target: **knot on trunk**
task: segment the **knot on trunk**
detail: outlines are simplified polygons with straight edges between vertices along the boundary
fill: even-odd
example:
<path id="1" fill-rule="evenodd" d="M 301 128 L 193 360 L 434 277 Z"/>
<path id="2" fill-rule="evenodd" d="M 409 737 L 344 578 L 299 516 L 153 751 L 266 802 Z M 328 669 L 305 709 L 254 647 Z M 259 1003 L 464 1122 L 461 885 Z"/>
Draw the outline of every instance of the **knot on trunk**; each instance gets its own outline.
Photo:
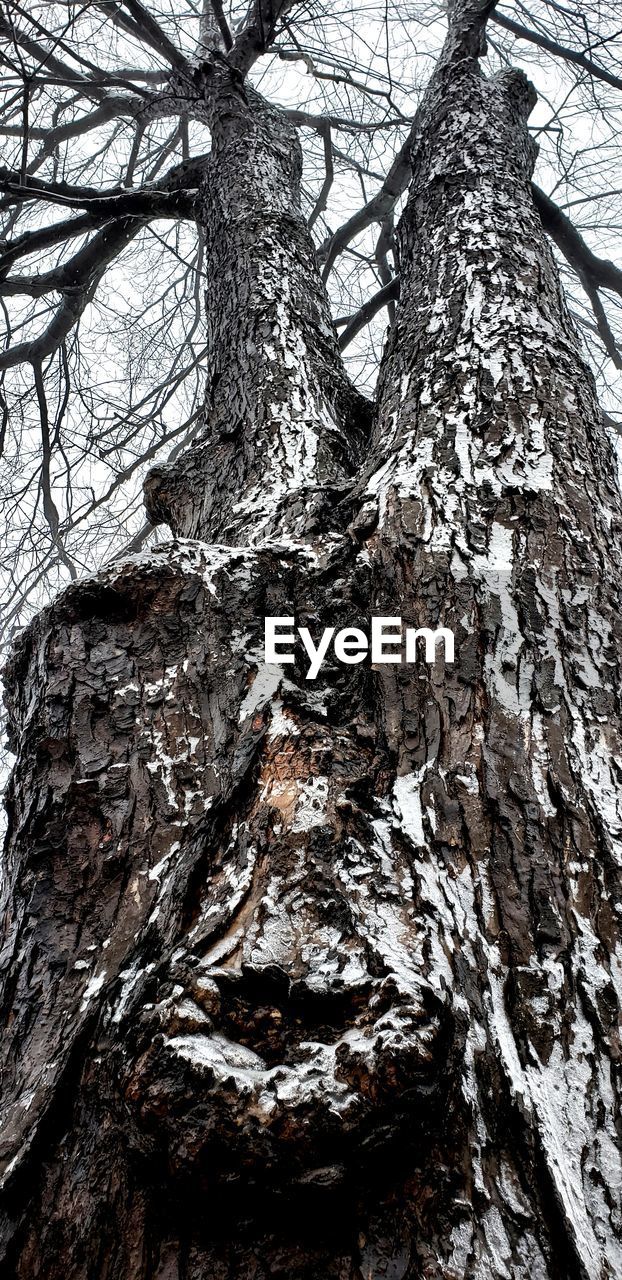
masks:
<path id="1" fill-rule="evenodd" d="M 143 493 L 145 510 L 150 523 L 155 526 L 170 522 L 172 513 L 173 489 L 175 482 L 175 470 L 172 466 L 162 465 L 157 465 L 150 469 L 145 478 L 143 485 Z"/>
<path id="2" fill-rule="evenodd" d="M 521 120 L 526 121 L 534 108 L 538 97 L 537 92 L 533 84 L 522 70 L 516 68 L 512 68 L 498 74 L 495 78 L 495 83 L 502 91 Z"/>

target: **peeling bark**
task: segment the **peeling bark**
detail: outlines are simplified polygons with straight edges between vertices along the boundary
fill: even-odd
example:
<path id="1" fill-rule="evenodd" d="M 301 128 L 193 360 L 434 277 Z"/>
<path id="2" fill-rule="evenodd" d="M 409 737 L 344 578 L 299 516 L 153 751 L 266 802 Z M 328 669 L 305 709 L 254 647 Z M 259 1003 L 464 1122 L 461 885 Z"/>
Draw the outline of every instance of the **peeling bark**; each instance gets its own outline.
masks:
<path id="1" fill-rule="evenodd" d="M 486 9 L 454 5 L 446 47 L 418 114 L 410 197 L 399 228 L 400 304 L 384 358 L 374 423 L 346 379 L 298 199 L 299 161 L 292 134 L 278 115 L 220 71 L 204 87 L 215 143 L 199 204 L 206 241 L 210 376 L 204 435 L 171 470 L 153 472 L 146 486 L 151 518 L 169 520 L 175 539 L 70 588 L 21 638 L 6 681 L 17 765 L 10 789 L 4 913 L 0 1255 L 6 1276 L 122 1280 L 256 1280 L 266 1277 L 600 1280 L 620 1274 L 619 1031 L 620 800 L 620 496 L 599 407 L 531 197 L 530 85 L 517 73 L 485 81 L 478 68 Z M 300 664 L 271 668 L 262 661 L 263 617 L 293 615 L 302 626 L 366 626 L 371 613 L 456 630 L 455 667 L 325 666 L 312 684 Z"/>
<path id="2" fill-rule="evenodd" d="M 358 462 L 368 428 L 370 407 L 345 376 L 326 294 L 319 277 L 312 240 L 300 207 L 301 154 L 295 128 L 282 114 L 250 90 L 213 71 L 206 83 L 206 106 L 212 130 L 212 149 L 199 195 L 198 220 L 205 239 L 208 385 L 204 434 L 173 467 L 153 468 L 146 485 L 147 510 L 154 522 L 167 521 L 176 535 L 240 544 L 285 534 L 302 536 L 321 526 L 329 495 L 346 485 Z"/>

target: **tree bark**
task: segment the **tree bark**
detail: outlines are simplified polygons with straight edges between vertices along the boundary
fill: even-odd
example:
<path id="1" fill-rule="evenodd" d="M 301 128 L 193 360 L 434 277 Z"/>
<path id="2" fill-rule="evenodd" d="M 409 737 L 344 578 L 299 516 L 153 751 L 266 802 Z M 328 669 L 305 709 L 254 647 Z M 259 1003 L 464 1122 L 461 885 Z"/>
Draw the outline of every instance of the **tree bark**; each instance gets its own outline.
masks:
<path id="1" fill-rule="evenodd" d="M 153 468 L 146 484 L 147 509 L 154 522 L 166 521 L 176 535 L 245 545 L 270 536 L 307 535 L 315 529 L 331 493 L 337 493 L 354 471 L 368 432 L 370 407 L 346 377 L 325 292 L 318 273 L 312 239 L 299 205 L 302 159 L 296 131 L 282 114 L 222 70 L 211 70 L 205 85 L 205 103 L 212 134 L 212 149 L 198 196 L 198 220 L 205 242 L 208 389 L 205 408 L 205 432 L 173 467 Z"/>
<path id="2" fill-rule="evenodd" d="M 295 138 L 280 116 L 216 64 L 203 87 L 214 140 L 199 207 L 206 241 L 210 374 L 204 435 L 172 469 L 158 469 L 146 482 L 151 518 L 169 520 L 175 539 L 70 588 L 21 638 L 6 681 L 17 764 L 10 790 L 3 943 L 1 1255 L 6 1276 L 105 1280 L 416 1279 L 602 1280 L 620 1274 L 619 1029 L 620 798 L 620 496 L 598 404 L 529 190 L 534 149 L 525 126 L 534 92 L 518 72 L 486 80 L 478 69 L 487 9 L 470 0 L 452 6 L 447 42 L 418 114 L 411 191 L 399 229 L 400 305 L 385 351 L 374 418 L 346 378 L 299 202 L 300 165 Z M 312 683 L 304 665 L 272 667 L 263 661 L 263 617 L 290 616 L 319 634 L 324 626 L 366 626 L 372 613 L 456 631 L 455 665 L 326 665 Z"/>

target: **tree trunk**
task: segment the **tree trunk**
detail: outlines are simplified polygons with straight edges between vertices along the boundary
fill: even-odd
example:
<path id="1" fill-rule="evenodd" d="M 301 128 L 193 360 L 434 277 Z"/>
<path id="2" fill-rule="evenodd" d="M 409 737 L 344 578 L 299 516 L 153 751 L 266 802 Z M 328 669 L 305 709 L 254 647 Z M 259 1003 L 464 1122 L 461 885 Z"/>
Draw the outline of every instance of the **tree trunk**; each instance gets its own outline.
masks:
<path id="1" fill-rule="evenodd" d="M 212 149 L 199 195 L 199 213 L 205 248 L 208 387 L 203 438 L 173 466 L 152 468 L 146 484 L 147 509 L 153 522 L 167 521 L 176 535 L 246 545 L 271 536 L 303 536 L 321 530 L 321 513 L 354 470 L 368 431 L 369 405 L 349 383 L 342 364 L 326 294 L 319 277 L 312 240 L 300 208 L 301 153 L 294 126 L 249 88 L 244 91 L 222 71 L 210 74 L 205 105 L 212 132 Z"/>
<path id="2" fill-rule="evenodd" d="M 385 354 L 373 424 L 345 376 L 298 200 L 300 169 L 295 139 L 278 114 L 219 70 L 204 89 L 214 140 L 201 202 L 206 242 L 210 376 L 204 437 L 174 466 L 147 479 L 147 509 L 170 522 L 176 539 L 70 588 L 21 638 L 6 681 L 17 764 L 9 793 L 3 996 L 2 1255 L 6 1276 L 101 1280 L 377 1280 L 613 1277 L 620 1274 L 619 1039 L 620 770 L 620 494 L 594 391 L 531 197 L 530 87 L 519 73 L 485 81 L 478 68 L 485 16 L 473 1 L 453 6 L 446 46 L 419 111 L 410 196 L 399 229 L 401 301 Z M 455 665 L 325 665 L 313 683 L 299 654 L 293 667 L 263 662 L 263 618 L 289 615 L 318 635 L 324 626 L 368 628 L 370 614 L 456 631 Z"/>

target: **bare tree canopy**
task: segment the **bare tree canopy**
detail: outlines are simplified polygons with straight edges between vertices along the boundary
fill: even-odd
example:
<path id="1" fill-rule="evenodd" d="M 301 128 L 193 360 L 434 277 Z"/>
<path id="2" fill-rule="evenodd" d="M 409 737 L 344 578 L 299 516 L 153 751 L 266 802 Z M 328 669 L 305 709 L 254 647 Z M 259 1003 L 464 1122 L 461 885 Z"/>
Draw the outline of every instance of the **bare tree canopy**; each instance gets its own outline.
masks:
<path id="1" fill-rule="evenodd" d="M 614 1280 L 622 1273 L 620 1049 L 622 868 L 622 499 L 615 463 L 620 312 L 618 118 L 622 71 L 615 8 L 466 0 L 368 9 L 255 0 L 245 9 L 162 0 L 27 5 L 4 1 L 0 14 L 5 80 L 0 293 L 8 330 L 1 365 L 7 626 L 29 623 L 15 638 L 5 678 L 12 770 L 0 903 L 0 1267 L 12 1280 Z M 291 628 L 292 653 L 266 654 L 266 618 Z M 372 619 L 394 635 L 383 650 Z M 394 652 L 406 627 L 406 662 Z"/>
<path id="2" fill-rule="evenodd" d="M 443 39 L 444 6 L 426 3 L 358 8 L 345 4 L 281 5 L 264 17 L 242 5 L 230 8 L 169 0 L 139 9 L 119 3 L 40 4 L 6 0 L 0 19 L 3 83 L 1 188 L 3 220 L 0 284 L 6 331 L 2 369 L 0 445 L 4 559 L 2 614 L 5 629 L 22 624 L 61 584 L 148 537 L 140 491 L 145 465 L 173 457 L 197 429 L 207 378 L 202 235 L 193 207 L 203 159 L 210 147 L 210 124 L 203 100 L 200 66 L 214 51 L 286 113 L 303 144 L 302 202 L 324 269 L 347 369 L 363 391 L 372 394 L 387 322 L 392 323 L 399 283 L 392 234 L 410 176 L 408 152 L 415 108 Z M 561 257 L 564 281 L 600 386 L 612 431 L 622 416 L 618 403 L 620 272 L 613 263 L 622 225 L 619 16 L 613 3 L 580 10 L 539 1 L 531 7 L 498 5 L 489 27 L 487 69 L 521 65 L 535 81 L 541 98 L 530 128 L 540 148 L 536 171 L 538 209 Z"/>

